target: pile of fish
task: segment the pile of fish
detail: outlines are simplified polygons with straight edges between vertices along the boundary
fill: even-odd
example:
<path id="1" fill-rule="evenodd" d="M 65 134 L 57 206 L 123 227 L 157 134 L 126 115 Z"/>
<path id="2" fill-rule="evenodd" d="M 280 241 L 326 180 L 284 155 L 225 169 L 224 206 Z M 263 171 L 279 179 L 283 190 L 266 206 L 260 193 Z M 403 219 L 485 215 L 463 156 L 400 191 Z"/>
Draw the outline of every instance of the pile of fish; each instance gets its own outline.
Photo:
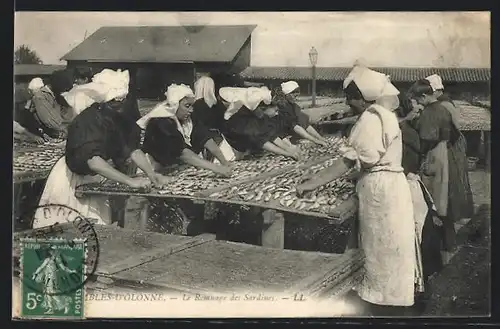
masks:
<path id="1" fill-rule="evenodd" d="M 52 139 L 42 144 L 31 143 L 29 142 L 14 141 L 14 150 L 17 150 L 25 148 L 33 149 L 34 148 L 42 150 L 46 148 L 64 148 L 64 140 L 62 139 Z"/>
<path id="2" fill-rule="evenodd" d="M 339 147 L 345 143 L 345 138 L 338 136 L 328 136 L 327 141 L 328 145 L 324 146 L 318 145 L 306 140 L 301 140 L 298 145 L 303 159 L 307 160 L 313 158 L 328 156 L 330 155 L 333 156 L 338 152 Z"/>
<path id="3" fill-rule="evenodd" d="M 344 201 L 350 198 L 354 191 L 354 184 L 343 177 L 335 180 L 301 197 L 297 197 L 296 186 L 301 183 L 305 174 L 316 171 L 317 172 L 333 164 L 334 158 L 314 167 L 311 171 L 296 169 L 261 181 L 239 185 L 225 191 L 212 193 L 209 197 L 214 198 L 231 199 L 254 203 L 265 204 L 271 204 L 292 210 L 297 210 L 311 212 L 317 212 L 327 214 L 333 213 L 335 208 Z"/>
<path id="4" fill-rule="evenodd" d="M 78 186 L 77 189 L 80 189 L 84 191 L 89 191 L 110 192 L 134 193 L 147 193 L 151 192 L 151 188 L 133 188 L 125 184 L 114 181 L 107 180 L 102 183 L 91 183 Z"/>
<path id="5" fill-rule="evenodd" d="M 53 148 L 51 149 L 45 149 L 38 151 L 34 151 L 23 153 L 15 154 L 13 158 L 13 168 L 14 172 L 26 172 L 41 171 L 50 170 L 52 167 L 60 158 L 64 153 L 64 149 L 58 148 Z"/>

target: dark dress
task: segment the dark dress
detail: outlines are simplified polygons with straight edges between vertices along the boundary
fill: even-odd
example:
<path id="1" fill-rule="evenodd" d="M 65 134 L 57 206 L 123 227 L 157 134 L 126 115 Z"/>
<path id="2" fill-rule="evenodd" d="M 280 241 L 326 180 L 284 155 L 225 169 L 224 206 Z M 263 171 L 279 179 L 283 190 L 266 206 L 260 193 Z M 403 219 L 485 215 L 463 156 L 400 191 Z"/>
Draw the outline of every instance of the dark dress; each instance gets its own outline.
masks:
<path id="1" fill-rule="evenodd" d="M 163 166 L 167 166 L 173 164 L 181 156 L 183 149 L 189 149 L 198 155 L 204 148 L 205 143 L 216 136 L 216 133 L 208 130 L 203 126 L 193 123 L 193 129 L 191 135 L 191 146 L 187 145 L 181 133 L 178 131 L 176 123 L 173 119 L 163 117 L 161 118 L 152 118 L 148 123 L 146 128 L 143 147 L 143 151 L 149 154 L 159 163 Z"/>
<path id="2" fill-rule="evenodd" d="M 451 115 L 447 109 L 438 102 L 436 102 L 427 106 L 421 113 L 418 123 L 418 129 L 421 142 L 421 152 L 423 156 L 437 145 L 441 141 L 447 141 L 449 181 L 448 186 L 448 207 L 447 216 L 450 221 L 455 222 L 463 218 L 470 218 L 473 213 L 473 202 L 472 197 L 465 160 L 465 148 L 463 136 L 453 123 Z"/>
<path id="3" fill-rule="evenodd" d="M 233 115 L 230 119 L 226 121 L 225 136 L 229 144 L 235 149 L 240 152 L 251 151 L 260 151 L 265 143 L 270 141 L 274 141 L 280 134 L 275 122 L 269 117 L 264 114 L 261 118 L 244 106 L 238 112 Z"/>
<path id="4" fill-rule="evenodd" d="M 87 161 L 95 156 L 99 156 L 105 160 L 111 159 L 117 167 L 121 167 L 125 165 L 132 152 L 138 148 L 140 141 L 140 129 L 134 121 L 129 120 L 124 116 L 118 110 L 110 108 L 107 104 L 95 104 L 80 113 L 70 124 L 68 128 L 68 135 L 66 145 L 66 163 L 69 169 L 76 174 L 83 175 L 92 175 L 96 174 L 88 167 Z"/>
<path id="5" fill-rule="evenodd" d="M 434 212 L 432 209 L 432 202 L 425 190 L 425 188 L 421 182 L 419 182 L 421 188 L 427 205 L 429 210 L 425 219 L 422 231 L 422 240 L 420 245 L 422 254 L 422 259 L 424 280 L 427 280 L 429 276 L 441 270 L 442 266 L 441 247 L 441 238 L 438 230 L 433 220 Z M 402 164 L 405 174 L 411 173 L 416 174 L 419 172 L 420 164 L 420 139 L 417 131 L 414 127 L 412 121 L 404 121 L 400 123 L 400 128 L 402 133 L 403 149 Z"/>
<path id="6" fill-rule="evenodd" d="M 226 109 L 224 105 L 220 102 L 218 102 L 210 108 L 203 99 L 198 99 L 193 105 L 193 112 L 191 116 L 194 124 L 199 126 L 203 126 L 210 130 L 217 130 L 222 133 L 224 129 L 225 125 L 225 121 L 224 116 Z"/>
<path id="7" fill-rule="evenodd" d="M 411 122 L 405 121 L 400 123 L 400 127 L 402 134 L 403 149 L 402 164 L 406 176 L 409 173 L 413 173 L 417 174 L 419 172 L 420 164 L 420 139 L 417 130 L 412 126 Z"/>
<path id="8" fill-rule="evenodd" d="M 293 102 L 286 101 L 278 105 L 279 110 L 278 114 L 273 119 L 275 122 L 280 133 L 279 137 L 284 138 L 288 136 L 295 136 L 296 134 L 293 128 L 298 125 L 306 130 L 310 125 L 309 121 L 309 117 L 304 113 L 302 111 L 299 105 Z"/>

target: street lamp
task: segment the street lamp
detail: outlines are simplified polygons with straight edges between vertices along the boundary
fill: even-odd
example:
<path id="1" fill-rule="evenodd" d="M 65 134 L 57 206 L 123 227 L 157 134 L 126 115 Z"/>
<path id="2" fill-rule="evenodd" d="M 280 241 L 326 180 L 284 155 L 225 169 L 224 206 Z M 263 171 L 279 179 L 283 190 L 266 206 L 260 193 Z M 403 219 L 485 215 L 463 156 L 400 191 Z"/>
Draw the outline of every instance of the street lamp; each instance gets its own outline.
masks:
<path id="1" fill-rule="evenodd" d="M 312 66 L 312 107 L 315 107 L 316 103 L 316 65 L 318 57 L 318 53 L 314 46 L 312 47 L 309 53 L 309 56 L 310 62 Z"/>

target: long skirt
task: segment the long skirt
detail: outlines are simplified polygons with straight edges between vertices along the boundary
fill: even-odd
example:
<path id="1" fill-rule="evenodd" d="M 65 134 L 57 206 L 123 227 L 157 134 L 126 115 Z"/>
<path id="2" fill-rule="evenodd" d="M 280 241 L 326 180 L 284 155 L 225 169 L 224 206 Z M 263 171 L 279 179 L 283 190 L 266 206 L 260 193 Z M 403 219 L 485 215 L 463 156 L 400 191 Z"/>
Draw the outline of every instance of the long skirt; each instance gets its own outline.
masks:
<path id="1" fill-rule="evenodd" d="M 474 210 L 473 198 L 468 175 L 466 152 L 466 141 L 462 133 L 456 143 L 448 148 L 449 173 L 448 198 L 448 219 L 455 222 L 463 218 L 472 218 Z"/>
<path id="2" fill-rule="evenodd" d="M 411 193 L 405 173 L 386 172 L 365 173 L 359 180 L 356 187 L 359 199 L 359 225 L 360 245 L 365 255 L 365 274 L 359 285 L 355 289 L 362 299 L 373 304 L 392 306 L 410 306 L 414 304 L 415 263 L 415 226 Z"/>
<path id="3" fill-rule="evenodd" d="M 84 176 L 73 173 L 66 165 L 65 157 L 61 157 L 53 167 L 46 182 L 45 187 L 39 202 L 39 206 L 50 204 L 64 205 L 78 211 L 79 215 L 97 224 L 111 224 L 111 209 L 107 197 L 94 196 L 79 198 L 75 197 L 75 190 L 77 186 L 88 183 L 101 182 L 104 178 L 98 175 L 92 176 Z M 67 219 L 52 215 L 46 217 L 42 208 L 38 208 L 35 212 L 33 223 L 33 228 L 38 228 L 52 225 L 57 222 L 64 223 Z"/>
<path id="4" fill-rule="evenodd" d="M 408 182 L 411 190 L 415 221 L 417 261 L 416 266 L 416 276 L 415 280 L 417 292 L 423 292 L 424 284 L 429 276 L 440 270 L 442 265 L 440 236 L 438 230 L 434 224 L 433 218 L 433 214 L 436 214 L 436 209 L 433 203 L 431 195 L 417 175 L 413 174 L 408 174 Z"/>

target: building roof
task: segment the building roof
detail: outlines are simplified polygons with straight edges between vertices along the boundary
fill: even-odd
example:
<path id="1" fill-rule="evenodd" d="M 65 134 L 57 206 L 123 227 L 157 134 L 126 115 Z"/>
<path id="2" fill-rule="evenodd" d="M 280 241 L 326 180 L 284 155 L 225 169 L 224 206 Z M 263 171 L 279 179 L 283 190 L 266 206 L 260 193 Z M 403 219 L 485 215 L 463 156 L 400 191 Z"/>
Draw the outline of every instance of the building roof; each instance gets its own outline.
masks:
<path id="1" fill-rule="evenodd" d="M 395 68 L 372 68 L 375 70 L 390 75 L 392 81 L 397 82 L 412 82 L 436 73 L 440 75 L 444 82 L 488 82 L 491 78 L 491 68 Z M 243 78 L 256 80 L 263 79 L 296 80 L 311 80 L 312 72 L 311 67 L 249 67 L 240 73 Z M 316 67 L 316 74 L 317 80 L 330 81 L 341 81 L 346 78 L 352 68 L 338 67 Z"/>
<path id="2" fill-rule="evenodd" d="M 65 65 L 53 65 L 33 64 L 14 64 L 14 76 L 38 76 L 49 75 L 58 70 L 65 68 Z"/>
<path id="3" fill-rule="evenodd" d="M 220 26 L 208 25 L 204 26 L 128 26 L 102 27 L 64 56 L 62 60 L 70 61 L 75 60 L 111 62 L 160 62 L 164 63 L 215 62 L 231 62 L 251 35 L 256 25 L 234 25 Z"/>

